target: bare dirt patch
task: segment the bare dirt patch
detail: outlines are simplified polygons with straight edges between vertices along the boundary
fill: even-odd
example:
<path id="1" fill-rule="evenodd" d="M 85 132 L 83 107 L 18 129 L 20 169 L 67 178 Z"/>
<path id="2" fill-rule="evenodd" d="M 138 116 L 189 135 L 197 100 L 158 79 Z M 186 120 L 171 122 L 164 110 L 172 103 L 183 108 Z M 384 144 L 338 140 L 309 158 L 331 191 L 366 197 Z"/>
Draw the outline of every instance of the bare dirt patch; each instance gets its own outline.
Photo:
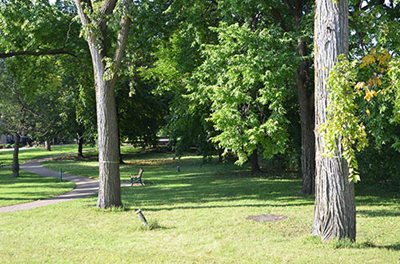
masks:
<path id="1" fill-rule="evenodd" d="M 252 220 L 258 222 L 276 222 L 281 221 L 287 219 L 287 216 L 281 215 L 264 214 L 262 215 L 257 215 L 249 216 L 245 219 Z"/>

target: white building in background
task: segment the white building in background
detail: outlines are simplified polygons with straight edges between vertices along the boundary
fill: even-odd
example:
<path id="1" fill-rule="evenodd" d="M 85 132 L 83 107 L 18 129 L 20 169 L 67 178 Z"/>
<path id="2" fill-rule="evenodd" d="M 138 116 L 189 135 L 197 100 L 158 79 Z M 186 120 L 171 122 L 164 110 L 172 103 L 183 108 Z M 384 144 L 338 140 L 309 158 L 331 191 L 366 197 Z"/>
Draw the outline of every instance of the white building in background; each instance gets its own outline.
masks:
<path id="1" fill-rule="evenodd" d="M 4 134 L 0 134 L 0 144 L 13 144 L 14 142 L 14 137 L 11 135 Z"/>
<path id="2" fill-rule="evenodd" d="M 0 137 L 0 144 L 7 144 L 8 142 L 9 137 L 7 135 L 1 134 Z"/>

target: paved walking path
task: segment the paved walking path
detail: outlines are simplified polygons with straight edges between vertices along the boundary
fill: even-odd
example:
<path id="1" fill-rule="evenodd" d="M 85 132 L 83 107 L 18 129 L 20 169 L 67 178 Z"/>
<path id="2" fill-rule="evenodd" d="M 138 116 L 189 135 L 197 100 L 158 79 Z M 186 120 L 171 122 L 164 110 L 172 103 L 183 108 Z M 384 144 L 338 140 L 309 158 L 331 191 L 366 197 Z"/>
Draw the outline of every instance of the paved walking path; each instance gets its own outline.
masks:
<path id="1" fill-rule="evenodd" d="M 90 178 L 80 176 L 76 176 L 69 174 L 63 174 L 63 180 L 74 182 L 76 186 L 73 190 L 64 194 L 54 197 L 46 199 L 40 200 L 35 201 L 27 203 L 13 205 L 4 207 L 0 207 L 0 213 L 11 212 L 26 210 L 58 203 L 67 201 L 87 197 L 96 194 L 98 191 L 98 181 Z M 59 173 L 48 169 L 43 167 L 41 164 L 44 161 L 49 159 L 45 159 L 34 160 L 24 164 L 21 167 L 23 170 L 37 174 L 41 176 L 59 178 Z"/>

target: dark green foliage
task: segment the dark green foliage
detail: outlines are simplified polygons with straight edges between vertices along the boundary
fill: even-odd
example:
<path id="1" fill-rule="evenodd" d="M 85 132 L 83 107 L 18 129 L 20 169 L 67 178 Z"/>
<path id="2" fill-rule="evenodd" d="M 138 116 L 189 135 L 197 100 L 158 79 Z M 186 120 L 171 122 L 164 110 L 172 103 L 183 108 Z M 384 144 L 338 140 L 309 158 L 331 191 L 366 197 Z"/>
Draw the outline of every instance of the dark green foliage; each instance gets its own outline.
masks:
<path id="1" fill-rule="evenodd" d="M 147 81 L 142 80 L 137 76 L 135 83 L 135 93 L 130 93 L 129 83 L 125 80 L 120 83 L 117 95 L 118 114 L 121 138 L 125 141 L 136 143 L 140 142 L 143 146 L 154 145 L 157 143 L 157 135 L 161 127 L 164 123 L 165 117 L 167 113 L 167 105 L 166 98 L 152 93 L 154 89 L 154 85 Z"/>
<path id="2" fill-rule="evenodd" d="M 370 143 L 370 146 L 356 156 L 359 162 L 359 167 L 360 173 L 362 180 L 370 184 L 374 184 L 378 183 L 383 184 L 384 188 L 388 188 L 393 189 L 400 188 L 400 163 L 399 161 L 400 157 L 400 153 L 389 145 L 378 146 L 374 143 Z"/>

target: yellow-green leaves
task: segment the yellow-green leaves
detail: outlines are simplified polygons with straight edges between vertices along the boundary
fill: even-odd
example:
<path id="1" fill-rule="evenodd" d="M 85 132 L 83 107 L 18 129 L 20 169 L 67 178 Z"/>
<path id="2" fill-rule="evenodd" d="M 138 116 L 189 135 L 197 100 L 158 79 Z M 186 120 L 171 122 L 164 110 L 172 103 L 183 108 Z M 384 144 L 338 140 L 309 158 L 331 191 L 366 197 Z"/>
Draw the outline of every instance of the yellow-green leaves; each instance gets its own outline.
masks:
<path id="1" fill-rule="evenodd" d="M 400 59 L 396 59 L 391 62 L 389 68 L 388 74 L 390 79 L 390 85 L 389 87 L 391 91 L 394 108 L 393 114 L 393 118 L 394 122 L 399 123 L 400 123 Z"/>
<path id="2" fill-rule="evenodd" d="M 357 114 L 358 112 L 358 106 L 356 102 L 357 96 L 357 92 L 367 86 L 364 82 L 359 82 L 354 86 L 356 75 L 354 70 L 356 66 L 356 62 L 350 62 L 342 55 L 339 60 L 331 72 L 328 82 L 329 96 L 328 94 L 329 102 L 327 109 L 327 121 L 319 128 L 319 132 L 323 133 L 325 142 L 326 150 L 325 156 L 332 157 L 342 154 L 349 167 L 349 181 L 356 182 L 360 180 L 358 169 L 358 164 L 356 158 L 356 151 L 360 151 L 367 146 L 367 136 L 364 125 Z M 340 150 L 337 149 L 337 143 L 340 143 Z"/>
<path id="3" fill-rule="evenodd" d="M 384 144 L 388 137 L 384 135 L 385 131 L 385 120 L 399 120 L 400 112 L 399 102 L 400 96 L 399 80 L 400 72 L 400 63 L 392 58 L 389 52 L 386 50 L 371 49 L 371 51 L 359 61 L 349 61 L 342 56 L 330 74 L 328 83 L 329 95 L 329 100 L 327 120 L 318 130 L 324 134 L 324 138 L 327 150 L 325 154 L 330 157 L 338 155 L 337 144 L 339 142 L 343 157 L 347 161 L 349 168 L 349 180 L 355 182 L 359 180 L 358 165 L 356 158 L 356 153 L 362 151 L 367 145 L 367 127 L 369 132 L 378 144 Z"/>

